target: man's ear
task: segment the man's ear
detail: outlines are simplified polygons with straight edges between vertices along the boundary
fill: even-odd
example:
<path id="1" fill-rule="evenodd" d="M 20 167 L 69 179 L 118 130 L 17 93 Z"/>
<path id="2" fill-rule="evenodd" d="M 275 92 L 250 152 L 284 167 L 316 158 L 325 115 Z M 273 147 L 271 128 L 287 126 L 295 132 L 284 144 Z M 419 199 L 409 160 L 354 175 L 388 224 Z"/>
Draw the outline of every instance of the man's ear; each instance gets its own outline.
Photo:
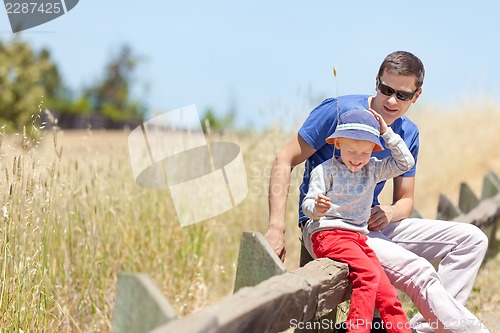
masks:
<path id="1" fill-rule="evenodd" d="M 414 97 L 412 103 L 415 103 L 418 99 L 420 95 L 422 92 L 422 88 L 419 88 L 417 92 L 416 92 Z"/>

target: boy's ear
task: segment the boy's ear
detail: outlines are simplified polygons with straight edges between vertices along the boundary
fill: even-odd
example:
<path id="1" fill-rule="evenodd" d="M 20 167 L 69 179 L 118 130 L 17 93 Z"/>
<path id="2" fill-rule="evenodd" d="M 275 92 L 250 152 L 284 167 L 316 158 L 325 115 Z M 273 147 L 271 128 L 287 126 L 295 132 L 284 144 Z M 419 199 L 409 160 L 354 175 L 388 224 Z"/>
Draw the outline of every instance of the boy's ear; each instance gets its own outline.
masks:
<path id="1" fill-rule="evenodd" d="M 336 138 L 334 142 L 334 145 L 336 149 L 340 150 L 340 147 L 339 140 Z"/>

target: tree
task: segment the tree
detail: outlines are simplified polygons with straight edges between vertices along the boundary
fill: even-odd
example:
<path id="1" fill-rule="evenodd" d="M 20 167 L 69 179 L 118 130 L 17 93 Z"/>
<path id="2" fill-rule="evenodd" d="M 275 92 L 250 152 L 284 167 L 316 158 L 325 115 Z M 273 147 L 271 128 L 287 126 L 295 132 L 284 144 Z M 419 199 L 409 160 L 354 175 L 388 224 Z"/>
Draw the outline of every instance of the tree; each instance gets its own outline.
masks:
<path id="1" fill-rule="evenodd" d="M 23 125 L 32 124 L 32 116 L 38 113 L 38 106 L 45 102 L 57 99 L 62 87 L 62 81 L 57 67 L 50 58 L 50 52 L 44 48 L 39 52 L 35 52 L 28 44 L 17 39 L 4 43 L 0 42 L 0 123 L 7 125 L 7 130 L 21 129 Z"/>
<path id="2" fill-rule="evenodd" d="M 212 108 L 208 108 L 205 113 L 202 117 L 201 122 L 203 132 L 206 133 L 213 132 L 222 133 L 227 130 L 232 130 L 234 127 L 235 114 L 236 114 L 233 108 L 228 114 L 223 117 L 217 117 L 215 113 Z"/>
<path id="3" fill-rule="evenodd" d="M 92 109 L 96 112 L 101 113 L 114 120 L 135 119 L 143 119 L 146 109 L 140 102 L 131 100 L 131 88 L 134 78 L 133 74 L 138 64 L 138 58 L 133 54 L 132 49 L 125 44 L 106 66 L 104 76 L 101 82 L 97 83 L 93 86 L 84 90 L 84 97 L 89 99 Z"/>

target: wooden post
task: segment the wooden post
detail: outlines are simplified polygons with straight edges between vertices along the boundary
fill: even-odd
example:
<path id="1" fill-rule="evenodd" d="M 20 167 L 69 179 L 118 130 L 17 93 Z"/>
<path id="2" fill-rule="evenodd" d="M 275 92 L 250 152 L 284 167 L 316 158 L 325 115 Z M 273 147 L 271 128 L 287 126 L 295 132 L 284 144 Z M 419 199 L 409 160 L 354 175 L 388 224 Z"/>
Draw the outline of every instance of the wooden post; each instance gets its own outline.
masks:
<path id="1" fill-rule="evenodd" d="M 440 194 L 437 212 L 437 220 L 452 220 L 456 217 L 461 214 L 461 211 L 456 207 L 455 206 L 447 196 L 443 194 Z"/>
<path id="2" fill-rule="evenodd" d="M 177 317 L 175 311 L 149 277 L 145 274 L 129 274 L 121 273 L 118 278 L 118 284 L 113 318 L 112 333 L 145 333 L 174 319 Z"/>
<path id="3" fill-rule="evenodd" d="M 496 236 L 498 228 L 498 224 L 500 223 L 500 217 L 497 217 L 495 223 L 488 227 L 485 233 L 488 237 L 488 250 L 493 251 L 497 250 L 497 243 Z"/>
<path id="4" fill-rule="evenodd" d="M 287 268 L 284 265 L 274 252 L 263 236 L 263 235 L 257 232 L 243 232 L 241 240 L 235 280 L 234 292 L 238 291 L 240 288 L 248 286 L 253 286 L 273 276 L 285 273 Z"/>
<path id="5" fill-rule="evenodd" d="M 483 178 L 482 199 L 488 199 L 493 197 L 500 193 L 500 181 L 496 175 L 493 171 L 489 171 Z M 500 222 L 500 217 L 497 217 L 495 222 L 490 226 L 483 228 L 483 230 L 488 237 L 489 241 L 488 245 L 488 249 L 491 251 L 495 249 L 496 245 L 496 236 L 498 225 Z"/>
<path id="6" fill-rule="evenodd" d="M 420 212 L 416 209 L 414 208 L 412 212 L 411 218 L 422 218 L 422 216 Z"/>
<path id="7" fill-rule="evenodd" d="M 467 213 L 469 212 L 479 204 L 479 200 L 474 193 L 468 184 L 462 182 L 460 185 L 459 201 L 458 204 L 459 208 L 463 213 Z"/>
<path id="8" fill-rule="evenodd" d="M 482 198 L 483 199 L 491 198 L 500 192 L 500 181 L 495 174 L 491 171 L 485 175 L 483 179 Z"/>

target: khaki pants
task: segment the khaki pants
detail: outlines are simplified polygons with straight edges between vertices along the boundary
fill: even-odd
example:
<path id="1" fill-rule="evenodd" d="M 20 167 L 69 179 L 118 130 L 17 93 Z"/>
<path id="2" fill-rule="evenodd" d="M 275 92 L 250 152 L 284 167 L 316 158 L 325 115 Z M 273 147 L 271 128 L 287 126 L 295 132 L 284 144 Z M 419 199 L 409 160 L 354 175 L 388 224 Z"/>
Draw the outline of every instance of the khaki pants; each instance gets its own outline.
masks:
<path id="1" fill-rule="evenodd" d="M 482 324 L 464 305 L 472 289 L 475 278 L 486 253 L 488 240 L 484 233 L 475 226 L 463 223 L 420 219 L 406 219 L 399 222 L 390 224 L 381 232 L 369 232 L 367 244 L 373 249 L 393 285 L 408 295 L 421 313 L 410 320 L 415 332 L 447 332 L 462 333 L 489 332 Z M 430 261 L 441 260 L 436 271 Z"/>

